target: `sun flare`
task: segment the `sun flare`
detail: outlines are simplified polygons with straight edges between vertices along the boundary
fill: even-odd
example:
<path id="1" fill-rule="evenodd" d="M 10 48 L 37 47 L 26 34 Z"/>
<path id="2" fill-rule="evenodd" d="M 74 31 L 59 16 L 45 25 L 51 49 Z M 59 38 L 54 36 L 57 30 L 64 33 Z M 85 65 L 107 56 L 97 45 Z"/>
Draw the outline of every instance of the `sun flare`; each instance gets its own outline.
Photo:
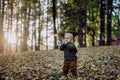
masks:
<path id="1" fill-rule="evenodd" d="M 16 36 L 17 35 L 13 34 L 12 35 L 8 37 L 8 43 L 12 44 L 16 44 L 17 39 L 16 41 Z"/>

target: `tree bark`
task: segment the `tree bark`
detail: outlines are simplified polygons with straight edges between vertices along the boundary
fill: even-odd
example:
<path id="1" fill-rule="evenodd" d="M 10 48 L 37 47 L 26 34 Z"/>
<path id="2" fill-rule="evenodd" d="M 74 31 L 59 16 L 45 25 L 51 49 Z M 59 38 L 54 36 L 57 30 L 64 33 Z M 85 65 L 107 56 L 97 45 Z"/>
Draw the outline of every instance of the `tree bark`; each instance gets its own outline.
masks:
<path id="1" fill-rule="evenodd" d="M 16 53 L 18 50 L 18 28 L 19 30 L 18 26 L 19 16 L 18 18 L 19 14 L 18 12 L 16 15 L 17 20 L 16 25 Z"/>
<path id="2" fill-rule="evenodd" d="M 39 50 L 38 49 L 38 45 L 37 36 L 37 24 L 36 26 L 37 17 L 35 16 L 35 31 L 34 29 L 35 33 L 34 36 L 35 36 L 34 40 L 35 38 L 35 51 Z M 36 0 L 34 4 L 35 6 L 34 5 L 35 11 L 35 15 L 37 13 L 36 7 L 37 9 L 36 2 L 37 4 Z"/>
<path id="3" fill-rule="evenodd" d="M 100 35 L 99 46 L 101 46 L 105 45 L 105 0 L 101 0 L 100 5 L 100 21 L 101 19 L 100 24 Z"/>
<path id="4" fill-rule="evenodd" d="M 56 0 L 52 0 L 53 6 L 53 20 L 54 26 L 53 24 L 54 32 L 54 49 L 55 49 L 59 48 L 57 46 L 57 38 L 56 34 L 57 36 L 56 23 Z"/>
<path id="5" fill-rule="evenodd" d="M 42 29 L 40 24 L 41 22 L 41 6 L 39 1 L 39 21 L 38 34 L 38 50 L 40 50 L 40 46 L 41 47 L 40 45 L 41 41 L 41 29 Z"/>
<path id="6" fill-rule="evenodd" d="M 24 26 L 23 31 L 23 47 L 22 51 L 27 51 L 27 44 L 28 32 L 28 27 L 30 27 L 26 24 L 28 23 L 27 18 L 27 8 L 25 4 L 24 7 L 24 24 L 23 28 Z M 26 3 L 27 5 L 27 2 Z"/>
<path id="7" fill-rule="evenodd" d="M 111 45 L 111 40 L 112 42 L 111 35 L 111 29 L 112 25 L 111 27 L 112 17 L 112 6 L 113 0 L 107 0 L 107 45 Z"/>
<path id="8" fill-rule="evenodd" d="M 78 40 L 80 48 L 81 47 L 86 47 L 86 40 L 87 26 L 87 11 L 86 10 L 82 10 L 82 9 L 78 11 L 79 21 L 78 35 Z M 84 31 L 83 32 L 83 30 L 84 30 Z"/>
<path id="9" fill-rule="evenodd" d="M 4 37 L 3 28 L 4 16 L 4 12 L 5 0 L 2 0 L 2 5 L 0 7 L 1 7 L 0 16 L 0 53 L 3 53 L 4 51 Z"/>

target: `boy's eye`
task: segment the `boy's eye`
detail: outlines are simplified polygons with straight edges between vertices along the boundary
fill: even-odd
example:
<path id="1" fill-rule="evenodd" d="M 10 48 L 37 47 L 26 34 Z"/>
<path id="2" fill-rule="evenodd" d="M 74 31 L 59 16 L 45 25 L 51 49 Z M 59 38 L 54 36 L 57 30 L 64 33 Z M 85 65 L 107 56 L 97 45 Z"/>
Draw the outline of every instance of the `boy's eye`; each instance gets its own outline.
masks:
<path id="1" fill-rule="evenodd" d="M 66 38 L 64 39 L 68 39 L 70 38 Z"/>

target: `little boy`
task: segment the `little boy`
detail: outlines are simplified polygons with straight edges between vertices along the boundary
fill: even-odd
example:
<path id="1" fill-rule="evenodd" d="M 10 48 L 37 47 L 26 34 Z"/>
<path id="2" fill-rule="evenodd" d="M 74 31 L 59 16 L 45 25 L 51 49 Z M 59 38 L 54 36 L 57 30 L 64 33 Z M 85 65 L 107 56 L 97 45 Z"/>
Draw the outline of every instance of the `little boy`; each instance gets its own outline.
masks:
<path id="1" fill-rule="evenodd" d="M 117 36 L 116 41 L 116 45 L 119 45 L 120 43 L 120 34 L 118 35 Z"/>
<path id="2" fill-rule="evenodd" d="M 69 71 L 72 73 L 74 79 L 75 78 L 77 77 L 77 54 L 76 56 L 77 50 L 73 42 L 73 35 L 70 33 L 66 33 L 65 36 L 65 38 L 62 43 L 60 47 L 60 50 L 63 51 L 64 51 L 64 59 L 63 72 L 64 77 L 67 78 L 67 75 Z"/>

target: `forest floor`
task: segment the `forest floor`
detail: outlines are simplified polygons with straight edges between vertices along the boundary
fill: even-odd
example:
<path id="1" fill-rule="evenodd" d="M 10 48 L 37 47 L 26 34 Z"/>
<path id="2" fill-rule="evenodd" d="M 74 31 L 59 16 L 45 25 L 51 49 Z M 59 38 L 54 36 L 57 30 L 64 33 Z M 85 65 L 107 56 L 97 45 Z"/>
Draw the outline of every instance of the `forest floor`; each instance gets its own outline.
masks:
<path id="1" fill-rule="evenodd" d="M 0 54 L 0 80 L 62 80 L 62 73 L 63 57 L 63 52 L 58 50 L 50 50 L 48 51 L 29 52 L 19 53 L 10 53 Z M 104 46 L 100 47 L 95 47 L 79 48 L 78 51 L 77 55 L 78 57 L 78 64 L 77 68 L 78 76 L 78 80 L 120 80 L 120 46 Z M 71 73 L 70 72 L 68 75 L 69 79 L 71 75 Z"/>

